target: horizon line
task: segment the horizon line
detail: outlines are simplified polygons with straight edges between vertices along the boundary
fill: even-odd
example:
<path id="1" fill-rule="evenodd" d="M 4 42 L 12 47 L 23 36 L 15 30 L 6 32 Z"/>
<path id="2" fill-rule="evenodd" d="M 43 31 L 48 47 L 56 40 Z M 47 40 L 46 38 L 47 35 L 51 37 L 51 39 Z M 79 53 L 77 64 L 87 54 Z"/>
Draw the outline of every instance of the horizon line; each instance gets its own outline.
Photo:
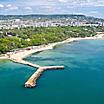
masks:
<path id="1" fill-rule="evenodd" d="M 45 16 L 51 15 L 49 16 L 54 15 L 61 15 L 59 16 L 66 15 L 73 15 L 83 16 L 96 18 L 100 19 L 104 19 L 103 17 L 99 17 L 91 16 L 84 14 L 79 14 L 75 13 L 75 15 L 74 13 L 70 14 L 60 14 L 56 13 L 52 14 L 45 14 L 39 13 L 41 14 L 35 13 L 33 14 L 0 14 L 0 16 L 22 16 L 35 15 L 47 15 Z"/>

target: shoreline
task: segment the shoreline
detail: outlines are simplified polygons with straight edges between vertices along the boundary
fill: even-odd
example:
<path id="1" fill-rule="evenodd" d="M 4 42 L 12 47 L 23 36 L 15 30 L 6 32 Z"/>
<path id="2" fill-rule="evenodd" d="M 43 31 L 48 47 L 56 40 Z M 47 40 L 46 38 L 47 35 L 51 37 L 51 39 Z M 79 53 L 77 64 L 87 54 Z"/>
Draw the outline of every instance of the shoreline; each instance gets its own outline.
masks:
<path id="1" fill-rule="evenodd" d="M 50 43 L 47 45 L 33 46 L 21 49 L 18 50 L 13 52 L 7 52 L 6 54 L 2 54 L 0 57 L 0 60 L 7 59 L 11 60 L 12 61 L 17 62 L 22 60 L 26 61 L 23 59 L 34 53 L 40 52 L 43 51 L 52 49 L 56 46 L 61 44 L 75 42 L 73 41 L 86 40 L 91 40 L 104 39 L 104 38 L 100 37 L 101 38 L 94 36 L 94 37 L 90 37 L 80 38 L 81 37 L 77 38 L 69 38 L 61 42 Z"/>

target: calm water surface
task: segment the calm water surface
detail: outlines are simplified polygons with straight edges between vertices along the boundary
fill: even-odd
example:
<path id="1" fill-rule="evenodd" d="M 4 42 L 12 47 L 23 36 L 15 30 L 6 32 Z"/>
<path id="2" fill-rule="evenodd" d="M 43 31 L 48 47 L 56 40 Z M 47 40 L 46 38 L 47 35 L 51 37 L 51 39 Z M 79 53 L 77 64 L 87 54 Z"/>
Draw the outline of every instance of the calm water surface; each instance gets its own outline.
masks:
<path id="1" fill-rule="evenodd" d="M 37 87 L 32 89 L 27 89 L 23 86 L 25 82 L 36 69 L 23 65 L 11 62 L 7 60 L 2 61 L 1 59 L 0 64 L 0 104 L 104 104 L 104 40 L 87 40 L 83 41 L 75 42 L 71 44 L 66 44 L 59 46 L 55 49 L 42 52 L 38 53 L 39 54 L 34 54 L 26 59 L 27 60 L 31 62 L 36 63 L 40 65 L 64 65 L 66 69 L 62 70 L 52 70 L 44 72 L 40 79 L 38 80 Z"/>

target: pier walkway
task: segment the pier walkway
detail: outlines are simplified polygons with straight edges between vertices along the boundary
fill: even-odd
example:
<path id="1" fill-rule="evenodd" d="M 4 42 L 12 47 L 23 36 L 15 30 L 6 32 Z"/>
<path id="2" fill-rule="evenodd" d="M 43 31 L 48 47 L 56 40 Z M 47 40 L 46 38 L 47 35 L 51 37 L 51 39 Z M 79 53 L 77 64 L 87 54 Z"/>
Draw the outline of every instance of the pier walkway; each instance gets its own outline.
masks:
<path id="1" fill-rule="evenodd" d="M 37 68 L 37 71 L 29 78 L 25 84 L 25 87 L 30 88 L 32 88 L 36 86 L 36 82 L 37 80 L 40 76 L 45 70 L 56 69 L 64 69 L 64 66 L 40 66 L 36 64 L 26 61 L 22 59 L 9 58 L 11 59 L 9 60 L 12 60 L 14 62 L 26 65 L 36 68 Z"/>
<path id="2" fill-rule="evenodd" d="M 36 64 L 34 64 L 30 62 L 23 60 L 18 60 L 12 59 L 12 61 L 18 63 L 26 65 L 37 68 L 42 67 Z"/>
<path id="3" fill-rule="evenodd" d="M 38 68 L 36 72 L 29 78 L 25 84 L 25 87 L 30 88 L 32 88 L 36 86 L 36 82 L 37 80 L 44 71 L 50 69 L 63 69 L 65 67 L 63 66 L 44 66 L 46 67 L 42 67 Z"/>

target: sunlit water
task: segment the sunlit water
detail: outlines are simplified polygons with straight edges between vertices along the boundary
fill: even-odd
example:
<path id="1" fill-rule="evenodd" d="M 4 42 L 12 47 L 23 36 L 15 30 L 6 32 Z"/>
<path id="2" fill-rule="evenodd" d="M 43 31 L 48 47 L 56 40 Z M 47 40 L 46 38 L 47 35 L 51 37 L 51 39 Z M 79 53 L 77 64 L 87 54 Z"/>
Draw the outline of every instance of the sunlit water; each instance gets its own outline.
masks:
<path id="1" fill-rule="evenodd" d="M 7 60 L 3 61 L 0 61 L 0 104 L 104 104 L 104 40 L 86 40 L 82 41 L 76 42 L 69 44 L 64 44 L 52 50 L 50 50 L 38 53 L 39 54 L 34 54 L 26 59 L 27 60 L 31 62 L 36 63 L 40 65 L 64 65 L 66 69 L 62 70 L 51 70 L 44 72 L 42 76 L 40 78 L 37 83 L 37 87 L 32 89 L 30 89 L 24 88 L 24 84 L 26 80 L 30 77 L 30 75 L 34 73 L 36 69 L 31 67 L 11 62 Z"/>

